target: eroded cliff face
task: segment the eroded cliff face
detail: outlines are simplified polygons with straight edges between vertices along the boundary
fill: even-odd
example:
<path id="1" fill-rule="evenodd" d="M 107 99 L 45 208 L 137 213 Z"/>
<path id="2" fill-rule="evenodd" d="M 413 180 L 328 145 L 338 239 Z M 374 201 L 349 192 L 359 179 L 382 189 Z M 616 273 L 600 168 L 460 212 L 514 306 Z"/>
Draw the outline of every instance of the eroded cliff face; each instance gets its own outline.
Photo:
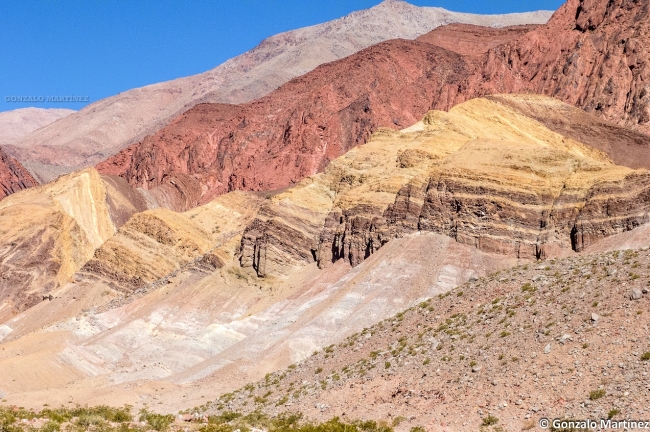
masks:
<path id="1" fill-rule="evenodd" d="M 569 0 L 554 15 L 548 23 L 520 37 L 492 49 L 480 60 L 475 73 L 469 78 L 459 83 L 457 102 L 488 94 L 525 92 L 549 95 L 618 124 L 634 127 L 650 133 L 650 57 L 648 49 L 650 45 L 650 15 L 648 2 L 632 0 Z M 435 108 L 444 109 L 445 104 L 434 103 Z"/>
<path id="2" fill-rule="evenodd" d="M 413 233 L 430 232 L 446 235 L 487 252 L 495 252 L 522 259 L 547 258 L 581 250 L 605 237 L 632 229 L 650 221 L 650 175 L 646 169 L 635 170 L 613 164 L 606 153 L 554 132 L 513 107 L 532 104 L 547 110 L 547 116 L 559 118 L 566 112 L 561 102 L 546 97 L 514 95 L 472 100 L 455 107 L 448 112 L 432 111 L 419 123 L 400 132 L 382 129 L 366 144 L 333 161 L 324 173 L 309 178 L 290 190 L 273 198 L 262 210 L 264 220 L 257 220 L 247 229 L 241 249 L 243 267 L 252 265 L 261 276 L 269 273 L 268 263 L 273 262 L 278 274 L 287 274 L 293 268 L 316 260 L 322 269 L 342 258 L 355 267 L 392 239 Z M 306 196 L 312 201 L 320 200 L 319 211 L 312 211 Z M 293 209 L 289 217 L 286 209 Z"/>
<path id="3" fill-rule="evenodd" d="M 144 198 L 137 199 L 134 192 L 120 179 L 104 179 L 93 169 L 89 169 L 65 176 L 50 184 L 32 188 L 10 196 L 0 202 L 0 294 L 2 298 L 0 305 L 0 321 L 8 317 L 13 311 L 26 309 L 41 301 L 43 295 L 49 295 L 54 289 L 68 282 L 74 273 L 79 270 L 100 246 L 115 233 L 117 227 L 132 215 L 147 208 Z"/>
<path id="4" fill-rule="evenodd" d="M 0 200 L 7 196 L 24 189 L 26 189 L 37 185 L 38 183 L 24 167 L 15 159 L 8 155 L 0 148 Z"/>

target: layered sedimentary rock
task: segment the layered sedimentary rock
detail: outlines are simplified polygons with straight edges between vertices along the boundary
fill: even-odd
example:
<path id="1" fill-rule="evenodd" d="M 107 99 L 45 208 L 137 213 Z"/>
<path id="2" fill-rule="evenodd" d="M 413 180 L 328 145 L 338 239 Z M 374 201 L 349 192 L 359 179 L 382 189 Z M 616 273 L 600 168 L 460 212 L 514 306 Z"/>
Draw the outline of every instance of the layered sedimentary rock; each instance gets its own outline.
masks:
<path id="1" fill-rule="evenodd" d="M 5 198 L 0 204 L 0 319 L 6 318 L 11 311 L 25 309 L 42 300 L 42 296 L 68 282 L 73 274 L 82 267 L 98 247 L 114 234 L 117 227 L 133 214 L 147 209 L 147 201 L 126 185 L 122 179 L 103 179 L 93 168 L 65 176 L 50 184 L 25 190 Z"/>
<path id="2" fill-rule="evenodd" d="M 261 276 L 269 272 L 264 262 L 284 263 L 284 267 L 274 264 L 280 273 L 288 273 L 296 266 L 315 261 L 323 268 L 342 258 L 356 266 L 392 239 L 413 233 L 428 232 L 443 234 L 483 250 L 525 259 L 547 258 L 582 249 L 605 237 L 630 230 L 650 221 L 650 175 L 646 169 L 635 170 L 614 164 L 604 152 L 553 131 L 515 107 L 533 105 L 561 123 L 566 110 L 560 101 L 540 96 L 513 95 L 471 100 L 453 108 L 449 112 L 431 111 L 421 122 L 400 132 L 383 128 L 366 145 L 355 148 L 331 163 L 324 173 L 309 178 L 285 193 L 276 196 L 260 212 L 265 220 L 255 222 L 247 229 L 241 248 L 241 264 L 254 266 Z M 299 213 L 311 210 L 305 198 L 321 201 L 320 210 L 301 222 Z M 597 125 L 601 120 L 591 117 Z M 314 234 L 321 226 L 317 239 Z"/>
<path id="3" fill-rule="evenodd" d="M 444 110 L 471 98 L 490 94 L 520 92 L 546 94 L 599 115 L 606 123 L 588 137 L 577 130 L 571 136 L 607 147 L 609 139 L 598 138 L 605 129 L 609 138 L 618 134 L 610 123 L 634 127 L 643 132 L 650 115 L 647 54 L 644 48 L 648 32 L 647 5 L 636 3 L 572 0 L 563 6 L 548 24 L 536 28 L 522 27 L 495 30 L 459 25 L 439 28 L 415 41 L 392 41 L 381 43 L 340 61 L 328 64 L 285 85 L 265 98 L 250 104 L 234 106 L 202 105 L 189 111 L 153 136 L 148 137 L 98 166 L 102 172 L 123 176 L 132 184 L 147 189 L 177 189 L 189 206 L 204 203 L 218 195 L 234 189 L 259 190 L 285 187 L 323 169 L 332 158 L 363 142 L 379 127 L 402 127 L 423 116 L 429 107 Z M 639 142 L 648 154 L 647 135 L 626 132 L 609 145 L 609 152 L 620 154 L 615 161 L 636 167 L 649 165 L 624 155 Z M 571 127 L 564 124 L 549 127 L 563 128 L 566 134 Z M 184 184 L 182 188 L 170 185 L 171 181 Z"/>
<path id="4" fill-rule="evenodd" d="M 650 169 L 650 135 L 603 120 L 570 105 L 551 102 L 551 106 L 548 106 L 548 99 L 543 98 L 518 96 L 517 98 L 494 95 L 487 98 L 512 107 L 521 113 L 538 121 L 548 128 L 562 135 L 593 147 L 606 153 L 614 163 L 636 169 L 641 168 Z M 555 111 L 552 116 L 548 114 L 551 110 Z"/>
<path id="5" fill-rule="evenodd" d="M 162 278 L 195 260 L 199 260 L 209 268 L 218 269 L 233 258 L 216 249 L 238 237 L 235 241 L 239 242 L 244 228 L 251 221 L 263 199 L 252 194 L 235 192 L 220 197 L 206 205 L 197 208 L 185 213 L 178 213 L 163 209 L 156 209 L 135 214 L 118 230 L 116 234 L 100 247 L 75 277 L 80 280 L 96 281 L 98 278 L 114 289 L 125 292 L 129 292 Z"/>
<path id="6" fill-rule="evenodd" d="M 59 175 L 94 165 L 144 137 L 157 131 L 176 117 L 199 103 L 244 103 L 262 97 L 293 78 L 304 74 L 322 64 L 346 57 L 374 44 L 390 39 L 400 38 L 413 39 L 441 25 L 456 22 L 498 27 L 521 24 L 544 24 L 552 13 L 548 11 L 500 15 L 481 15 L 450 12 L 441 8 L 417 7 L 404 2 L 386 1 L 370 9 L 351 13 L 345 17 L 321 24 L 279 34 L 266 39 L 255 48 L 205 73 L 130 90 L 94 103 L 67 118 L 33 133 L 16 143 L 11 154 L 29 168 L 40 181 L 51 181 Z"/>
<path id="7" fill-rule="evenodd" d="M 232 190 L 271 190 L 288 186 L 322 170 L 330 161 L 353 147 L 364 143 L 379 126 L 405 127 L 417 121 L 428 111 L 432 100 L 444 100 L 453 89 L 447 87 L 461 75 L 466 77 L 470 71 L 460 55 L 423 42 L 396 40 L 379 44 L 343 60 L 325 65 L 302 77 L 293 80 L 268 96 L 252 103 L 237 106 L 209 104 L 199 105 L 181 116 L 157 133 L 126 149 L 98 166 L 100 172 L 122 176 L 135 186 L 150 190 L 157 188 L 176 189 L 178 183 L 188 184 L 194 193 L 188 201 L 191 206 L 205 203 L 217 196 Z"/>
<path id="8" fill-rule="evenodd" d="M 0 148 L 0 200 L 7 196 L 24 189 L 36 186 L 38 183 L 24 167 L 15 159 L 4 152 L 2 148 Z"/>

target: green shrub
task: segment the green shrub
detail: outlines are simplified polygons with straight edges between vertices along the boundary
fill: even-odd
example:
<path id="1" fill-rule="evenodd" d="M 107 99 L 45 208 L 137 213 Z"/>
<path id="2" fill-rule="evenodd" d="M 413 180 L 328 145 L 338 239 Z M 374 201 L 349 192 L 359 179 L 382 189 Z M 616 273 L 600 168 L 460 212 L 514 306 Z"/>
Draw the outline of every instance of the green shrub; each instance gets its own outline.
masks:
<path id="1" fill-rule="evenodd" d="M 606 391 L 603 389 L 599 389 L 590 392 L 589 397 L 590 400 L 596 400 L 602 398 L 604 395 L 605 397 Z"/>
<path id="2" fill-rule="evenodd" d="M 608 419 L 611 419 L 617 415 L 620 414 L 621 411 L 618 409 L 613 409 L 608 412 Z"/>
<path id="3" fill-rule="evenodd" d="M 153 413 L 150 412 L 145 409 L 141 409 L 139 417 L 140 421 L 146 422 L 152 429 L 160 432 L 168 429 L 170 425 L 174 420 L 174 415 L 165 415 Z"/>
<path id="4" fill-rule="evenodd" d="M 491 415 L 488 415 L 488 417 L 482 419 L 482 426 L 492 426 L 498 423 L 499 421 L 499 419 Z"/>

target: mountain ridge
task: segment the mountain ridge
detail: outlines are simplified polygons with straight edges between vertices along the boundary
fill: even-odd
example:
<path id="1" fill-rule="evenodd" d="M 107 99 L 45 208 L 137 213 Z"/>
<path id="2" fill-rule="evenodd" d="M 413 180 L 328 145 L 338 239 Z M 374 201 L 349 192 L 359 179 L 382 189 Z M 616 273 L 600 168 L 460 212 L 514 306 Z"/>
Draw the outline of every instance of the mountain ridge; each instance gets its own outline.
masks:
<path id="1" fill-rule="evenodd" d="M 95 164 L 148 135 L 154 133 L 174 118 L 200 102 L 242 103 L 264 96 L 290 79 L 304 74 L 321 64 L 342 58 L 381 41 L 399 37 L 412 39 L 442 24 L 456 21 L 499 26 L 526 23 L 543 23 L 550 17 L 551 12 L 537 12 L 497 16 L 484 16 L 451 12 L 436 8 L 421 8 L 405 3 L 381 3 L 368 10 L 355 12 L 337 20 L 268 37 L 255 48 L 205 73 L 127 91 L 94 103 L 55 125 L 51 125 L 24 138 L 11 149 L 11 154 L 27 166 L 40 181 L 49 181 L 61 174 Z"/>

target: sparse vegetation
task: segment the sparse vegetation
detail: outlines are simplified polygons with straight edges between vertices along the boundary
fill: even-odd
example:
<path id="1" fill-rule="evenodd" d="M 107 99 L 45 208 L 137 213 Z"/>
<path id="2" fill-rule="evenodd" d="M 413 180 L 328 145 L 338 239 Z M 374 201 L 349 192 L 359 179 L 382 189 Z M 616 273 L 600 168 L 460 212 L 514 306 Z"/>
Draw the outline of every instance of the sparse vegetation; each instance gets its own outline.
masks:
<path id="1" fill-rule="evenodd" d="M 617 415 L 620 414 L 621 411 L 618 409 L 613 409 L 608 412 L 608 419 L 611 419 Z"/>
<path id="2" fill-rule="evenodd" d="M 500 420 L 496 417 L 491 415 L 488 415 L 488 416 L 482 419 L 482 426 L 488 427 L 491 426 L 496 425 L 499 421 Z"/>
<path id="3" fill-rule="evenodd" d="M 591 391 L 589 395 L 589 399 L 593 401 L 593 400 L 597 400 L 605 396 L 606 395 L 606 391 L 603 389 L 599 389 L 597 390 Z"/>

